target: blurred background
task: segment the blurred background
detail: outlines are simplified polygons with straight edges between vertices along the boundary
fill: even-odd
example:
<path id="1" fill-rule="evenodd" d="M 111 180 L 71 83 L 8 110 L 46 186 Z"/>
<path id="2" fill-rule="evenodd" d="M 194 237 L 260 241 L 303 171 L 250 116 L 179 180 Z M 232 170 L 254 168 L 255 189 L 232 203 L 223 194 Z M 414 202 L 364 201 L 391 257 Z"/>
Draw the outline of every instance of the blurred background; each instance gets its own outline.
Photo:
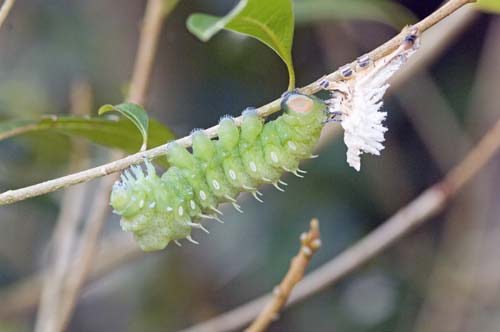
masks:
<path id="1" fill-rule="evenodd" d="M 200 245 L 169 246 L 164 251 L 142 254 L 129 235 L 121 232 L 117 216 L 110 216 L 106 224 L 101 247 L 93 265 L 103 267 L 85 287 L 68 330 L 75 331 L 175 331 L 222 313 L 271 290 L 280 281 L 299 245 L 298 235 L 307 229 L 311 217 L 319 218 L 323 245 L 310 264 L 309 271 L 321 265 L 371 231 L 455 166 L 500 115 L 500 16 L 465 8 L 425 33 L 422 49 L 404 72 L 396 78 L 384 102 L 388 115 L 387 146 L 380 157 L 364 156 L 360 174 L 345 164 L 345 147 L 332 124 L 321 146 L 320 158 L 303 163 L 307 178 L 286 177 L 287 191 L 283 194 L 271 187 L 263 188 L 265 205 L 243 196 L 243 216 L 231 208 L 225 208 L 225 224 L 208 223 L 211 234 L 193 233 Z M 332 288 L 291 307 L 271 329 L 275 331 L 426 331 L 500 331 L 500 160 L 497 156 L 448 206 L 445 211 Z M 75 0 L 18 0 L 0 33 L 0 120 L 25 119 L 47 114 L 68 114 L 74 82 L 87 82 L 93 92 L 93 114 L 102 104 L 122 102 L 130 78 L 145 1 Z M 219 34 L 208 43 L 202 43 L 185 29 L 186 17 L 195 11 L 223 15 L 233 7 L 236 1 L 180 1 L 164 25 L 145 109 L 154 117 L 171 128 L 179 138 L 190 133 L 191 129 L 211 127 L 224 114 L 239 115 L 247 106 L 260 106 L 279 97 L 287 88 L 287 69 L 275 54 L 257 41 L 226 32 Z M 413 23 L 434 11 L 442 2 L 410 0 L 388 2 L 355 1 L 317 10 L 313 4 L 322 0 L 296 1 L 297 21 L 293 50 L 298 86 L 305 85 L 393 37 L 405 24 Z M 0 331 L 31 331 L 36 314 L 37 276 L 46 264 L 48 249 L 64 190 L 0 208 Z M 0 192 L 68 174 L 68 164 L 81 141 L 57 134 L 37 133 L 0 141 Z M 107 148 L 90 145 L 90 165 L 98 165 L 106 161 Z"/>

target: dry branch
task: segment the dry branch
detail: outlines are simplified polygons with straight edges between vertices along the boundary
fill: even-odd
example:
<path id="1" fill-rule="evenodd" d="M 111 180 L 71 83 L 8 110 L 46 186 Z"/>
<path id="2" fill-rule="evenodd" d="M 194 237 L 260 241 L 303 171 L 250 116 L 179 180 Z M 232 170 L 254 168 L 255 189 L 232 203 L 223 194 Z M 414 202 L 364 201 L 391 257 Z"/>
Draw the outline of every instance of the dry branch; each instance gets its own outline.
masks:
<path id="1" fill-rule="evenodd" d="M 11 10 L 16 0 L 5 0 L 2 5 L 0 9 L 0 29 Z"/>
<path id="2" fill-rule="evenodd" d="M 62 188 L 84 182 L 113 173 L 118 172 L 134 164 L 142 163 L 145 158 L 153 159 L 166 153 L 167 144 L 142 152 L 137 153 L 107 164 L 83 171 L 20 189 L 6 191 L 0 195 L 0 205 L 8 204 L 29 198 L 55 191 Z M 474 0 L 451 0 L 430 15 L 415 25 L 422 33 L 429 28 L 468 3 L 474 2 Z M 377 60 L 391 52 L 399 46 L 407 32 L 406 28 L 401 33 L 384 44 L 380 46 L 368 54 L 372 59 Z M 280 98 L 270 103 L 259 108 L 258 111 L 259 116 L 264 117 L 276 112 L 279 110 Z M 322 78 L 299 90 L 302 92 L 311 94 L 319 91 L 319 86 L 317 82 L 325 78 Z M 192 142 L 190 135 L 177 140 L 178 144 L 185 147 L 191 146 Z M 219 126 L 214 126 L 205 130 L 206 134 L 210 137 L 216 137 Z M 331 81 L 336 81 L 340 80 L 341 76 L 339 72 L 335 71 L 326 77 Z M 238 125 L 241 124 L 241 117 L 234 119 Z"/>
<path id="3" fill-rule="evenodd" d="M 117 180 L 118 174 L 101 180 L 98 190 L 94 198 L 90 209 L 91 213 L 87 221 L 71 266 L 68 270 L 72 274 L 67 274 L 62 287 L 62 297 L 59 307 L 53 309 L 53 314 L 57 319 L 54 332 L 63 331 L 71 319 L 80 291 L 90 271 L 98 245 L 102 229 L 109 213 L 108 199 L 113 183 Z M 166 1 L 162 0 L 148 0 L 146 8 L 138 48 L 131 85 L 131 89 L 127 101 L 142 104 L 145 100 L 148 83 L 151 76 L 152 68 L 162 26 L 165 18 L 168 13 L 163 9 L 166 2 L 176 3 L 177 0 Z M 119 152 L 112 153 L 110 159 L 123 158 L 123 154 Z M 170 11 L 175 6 L 169 6 Z"/>
<path id="4" fill-rule="evenodd" d="M 34 330 L 36 332 L 47 332 L 54 331 L 59 316 L 57 308 L 60 308 L 61 288 L 65 279 L 71 261 L 74 245 L 76 241 L 78 226 L 84 213 L 84 206 L 87 189 L 87 185 L 77 187 L 69 188 L 65 193 L 61 201 L 60 210 L 53 233 L 53 237 L 51 243 L 51 254 L 48 262 L 47 272 L 44 276 L 44 283 L 41 294 L 40 303 Z M 90 114 L 92 102 L 92 93 L 90 87 L 87 82 L 78 82 L 72 87 L 71 100 L 71 114 L 81 116 Z M 83 167 L 87 167 L 89 163 L 88 156 L 88 143 L 80 140 L 73 142 L 73 153 L 69 168 L 70 170 L 74 171 Z"/>
<path id="5" fill-rule="evenodd" d="M 274 289 L 272 299 L 264 308 L 258 316 L 244 332 L 262 332 L 275 320 L 279 317 L 279 313 L 286 303 L 291 292 L 294 287 L 303 277 L 306 268 L 313 254 L 318 250 L 321 245 L 319 227 L 319 223 L 317 219 L 313 219 L 310 223 L 310 228 L 308 232 L 304 233 L 300 236 L 301 246 L 298 254 L 292 260 L 288 272 L 280 284 Z"/>

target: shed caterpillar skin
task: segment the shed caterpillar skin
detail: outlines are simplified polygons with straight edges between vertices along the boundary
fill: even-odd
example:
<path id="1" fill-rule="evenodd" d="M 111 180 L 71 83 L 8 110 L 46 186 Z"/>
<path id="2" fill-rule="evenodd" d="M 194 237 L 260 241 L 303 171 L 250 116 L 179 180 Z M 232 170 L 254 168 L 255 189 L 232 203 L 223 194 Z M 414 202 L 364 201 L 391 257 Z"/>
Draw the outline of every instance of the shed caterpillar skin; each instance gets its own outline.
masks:
<path id="1" fill-rule="evenodd" d="M 284 96 L 281 105 L 283 113 L 279 118 L 264 124 L 253 109 L 244 111 L 241 127 L 237 127 L 232 118 L 224 116 L 219 123 L 218 140 L 210 140 L 203 131 L 196 131 L 192 133 L 193 144 L 191 153 L 173 141 L 169 146 L 166 154 L 171 166 L 162 176 L 158 176 L 151 163 L 146 162 L 146 175 L 138 165 L 123 173 L 120 181 L 115 182 L 111 195 L 111 204 L 117 214 L 121 215 L 121 226 L 126 231 L 132 232 L 142 249 L 148 251 L 163 249 L 171 241 L 177 241 L 185 238 L 192 242 L 196 243 L 190 235 L 193 228 L 199 228 L 208 232 L 200 223 L 203 218 L 218 219 L 217 214 L 221 214 L 217 208 L 220 203 L 230 202 L 239 210 L 236 199 L 240 192 L 249 192 L 260 201 L 258 189 L 261 184 L 270 183 L 280 190 L 281 176 L 284 172 L 291 172 L 300 177 L 298 166 L 300 160 L 313 157 L 312 152 L 319 138 L 322 128 L 331 116 L 327 103 L 313 96 L 291 92 Z"/>
<path id="2" fill-rule="evenodd" d="M 359 172 L 361 165 L 361 154 L 368 153 L 378 156 L 383 148 L 384 134 L 387 130 L 383 123 L 388 113 L 380 111 L 383 104 L 382 98 L 389 86 L 388 81 L 406 62 L 419 48 L 419 32 L 417 28 L 411 27 L 399 47 L 387 55 L 375 61 L 371 60 L 369 56 L 365 55 L 358 58 L 355 66 L 345 65 L 338 69 L 344 80 L 336 82 L 331 82 L 324 80 L 319 83 L 320 87 L 331 92 L 331 99 L 325 102 L 329 105 L 331 114 L 338 115 L 334 120 L 339 120 L 344 130 L 344 141 L 348 149 L 346 155 L 348 164 Z"/>

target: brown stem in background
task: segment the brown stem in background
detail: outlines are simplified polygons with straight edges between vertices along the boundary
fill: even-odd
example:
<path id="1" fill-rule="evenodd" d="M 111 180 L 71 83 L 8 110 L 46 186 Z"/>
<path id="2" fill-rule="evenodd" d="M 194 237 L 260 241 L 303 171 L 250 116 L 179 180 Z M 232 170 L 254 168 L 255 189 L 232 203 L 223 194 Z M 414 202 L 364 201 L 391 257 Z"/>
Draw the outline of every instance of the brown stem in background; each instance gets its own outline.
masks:
<path id="1" fill-rule="evenodd" d="M 164 155 L 167 148 L 167 144 L 145 151 L 134 154 L 113 162 L 90 169 L 16 190 L 10 190 L 0 194 L 0 205 L 9 204 L 32 197 L 55 191 L 62 188 L 84 182 L 113 173 L 118 172 L 134 164 L 142 163 L 145 158 L 152 159 Z M 475 1 L 470 0 L 450 0 L 450 1 L 420 22 L 414 25 L 421 33 L 429 28 L 468 3 Z M 398 47 L 407 33 L 407 29 L 403 29 L 401 33 L 384 44 L 380 46 L 368 54 L 374 61 L 386 55 Z M 264 117 L 276 112 L 280 109 L 280 98 L 270 103 L 259 108 L 258 111 L 259 116 Z M 323 78 L 318 80 L 299 90 L 304 93 L 311 94 L 318 92 L 320 90 L 319 83 Z M 176 141 L 180 146 L 189 147 L 192 143 L 191 136 L 187 136 Z M 205 133 L 210 137 L 216 137 L 219 126 L 214 126 L 205 130 Z M 326 77 L 332 81 L 337 81 L 341 79 L 340 73 L 336 71 Z M 243 118 L 239 117 L 234 119 L 237 125 L 240 125 Z"/>
<path id="2" fill-rule="evenodd" d="M 96 253 L 101 232 L 109 213 L 109 206 L 108 202 L 113 183 L 117 180 L 119 174 L 115 174 L 101 180 L 99 187 L 90 208 L 91 213 L 86 223 L 77 251 L 73 259 L 73 263 L 69 270 L 71 274 L 67 274 L 63 290 L 61 305 L 58 311 L 59 315 L 58 325 L 53 331 L 58 332 L 64 330 L 71 318 L 81 289 L 88 275 Z M 162 26 L 166 17 L 165 3 L 172 3 L 168 10 L 173 9 L 177 0 L 166 1 L 162 0 L 148 0 L 143 21 L 143 27 L 141 32 L 131 84 L 131 89 L 127 101 L 143 105 L 151 72 Z M 113 152 L 110 159 L 123 158 L 123 152 Z"/>
<path id="3" fill-rule="evenodd" d="M 160 35 L 162 27 L 164 23 L 164 19 L 174 8 L 179 0 L 169 0 L 165 1 L 157 0 L 153 1 L 148 1 L 144 17 L 143 25 L 140 36 L 135 65 L 133 71 L 128 99 L 126 99 L 130 102 L 143 105 L 145 101 L 148 87 L 151 79 L 152 69 L 158 44 L 158 39 Z"/>
<path id="4" fill-rule="evenodd" d="M 498 189 L 500 174 L 499 159 L 496 159 L 493 165 L 481 170 L 480 175 L 466 191 L 460 194 L 459 198 L 447 215 L 438 245 L 433 248 L 434 259 L 426 287 L 424 300 L 415 319 L 414 332 L 437 332 L 482 331 L 495 330 L 496 320 L 499 314 L 498 295 L 500 280 L 500 266 L 498 262 L 498 240 L 500 236 L 500 209 Z M 465 125 L 468 133 L 475 133 L 497 117 L 500 104 L 497 93 L 500 82 L 500 43 L 500 17 L 492 17 L 489 23 L 474 79 L 471 83 L 471 92 L 468 102 Z"/>
<path id="5" fill-rule="evenodd" d="M 99 185 L 98 190 L 91 205 L 91 213 L 86 222 L 85 228 L 81 237 L 76 254 L 72 258 L 73 263 L 67 271 L 65 278 L 61 296 L 60 307 L 53 309 L 59 316 L 56 328 L 51 331 L 58 332 L 64 330 L 70 319 L 74 310 L 80 290 L 87 276 L 97 251 L 101 231 L 109 213 L 109 208 L 108 201 L 110 192 L 115 179 L 112 176 L 102 179 Z"/>
<path id="6" fill-rule="evenodd" d="M 54 331 L 59 316 L 57 308 L 60 308 L 61 290 L 71 260 L 79 223 L 84 213 L 85 196 L 88 188 L 86 184 L 70 188 L 65 192 L 61 202 L 60 211 L 53 233 L 52 246 L 47 269 L 44 279 L 39 308 L 34 330 L 36 332 L 49 332 Z M 71 92 L 71 114 L 77 116 L 90 115 L 92 104 L 92 94 L 89 86 L 87 82 L 79 82 L 73 85 Z M 73 142 L 72 155 L 69 168 L 72 171 L 88 167 L 89 163 L 88 156 L 88 143 L 81 140 L 76 140 Z"/>
<path id="7" fill-rule="evenodd" d="M 11 10 L 16 0 L 5 0 L 2 5 L 0 9 L 0 29 Z"/>
<path id="8" fill-rule="evenodd" d="M 138 257 L 144 255 L 144 251 L 139 250 L 135 241 L 121 232 L 115 232 L 117 233 L 104 239 L 100 245 L 99 251 L 95 256 L 94 263 L 86 281 L 94 280 L 112 271 Z M 46 272 L 41 272 L 34 276 L 28 277 L 4 289 L 0 293 L 0 297 L 2 300 L 0 308 L 0 319 L 6 318 L 33 309 L 36 305 L 40 297 L 40 293 L 42 285 Z"/>
<path id="9" fill-rule="evenodd" d="M 295 285 L 302 279 L 306 268 L 314 253 L 318 250 L 321 245 L 319 227 L 319 223 L 317 219 L 313 219 L 310 223 L 310 228 L 308 232 L 304 233 L 300 236 L 301 246 L 298 254 L 292 260 L 288 272 L 280 284 L 274 289 L 272 298 L 252 323 L 244 332 L 263 332 L 279 315 Z"/>
<path id="10" fill-rule="evenodd" d="M 416 227 L 424 223 L 443 209 L 448 201 L 491 159 L 500 148 L 500 120 L 497 121 L 493 128 L 488 131 L 481 140 L 458 166 L 454 168 L 444 180 L 432 186 L 376 229 L 352 246 L 330 261 L 308 275 L 297 286 L 291 295 L 287 306 L 294 304 L 311 296 L 333 285 L 347 275 L 378 255 L 385 249 L 397 241 Z M 268 294 L 226 313 L 202 323 L 181 331 L 182 332 L 227 332 L 240 328 L 252 320 L 270 299 L 272 294 Z"/>

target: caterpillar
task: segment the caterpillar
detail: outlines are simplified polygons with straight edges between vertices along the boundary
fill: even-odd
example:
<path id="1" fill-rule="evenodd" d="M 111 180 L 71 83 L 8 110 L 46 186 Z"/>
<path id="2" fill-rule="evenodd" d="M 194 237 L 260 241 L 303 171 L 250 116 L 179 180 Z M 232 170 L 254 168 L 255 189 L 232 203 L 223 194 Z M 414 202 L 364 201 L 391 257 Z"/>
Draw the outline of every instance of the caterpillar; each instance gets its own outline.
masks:
<path id="1" fill-rule="evenodd" d="M 242 192 L 249 192 L 260 202 L 258 187 L 266 183 L 272 184 L 279 190 L 283 190 L 278 184 L 285 184 L 279 179 L 284 172 L 290 172 L 300 177 L 302 171 L 298 168 L 300 160 L 315 157 L 312 153 L 325 122 L 331 117 L 328 106 L 325 102 L 313 96 L 292 92 L 284 95 L 281 104 L 283 114 L 275 120 L 264 123 L 253 108 L 243 111 L 241 127 L 237 127 L 232 117 L 224 117 L 219 121 L 218 140 L 212 140 L 201 130 L 192 132 L 192 153 L 173 141 L 167 146 L 166 155 L 171 167 L 160 177 L 151 163 L 146 161 L 146 173 L 137 165 L 122 174 L 121 179 L 114 184 L 110 200 L 115 212 L 122 217 L 120 222 L 123 229 L 133 233 L 141 248 L 146 251 L 164 249 L 169 242 L 184 239 L 196 243 L 190 235 L 192 228 L 198 228 L 207 232 L 201 223 L 202 218 L 220 220 L 218 216 L 222 214 L 218 209 L 219 204 L 228 202 L 240 211 L 236 198 Z"/>
<path id="2" fill-rule="evenodd" d="M 395 51 L 373 62 L 367 55 L 359 58 L 354 69 L 349 64 L 338 69 L 344 79 L 338 82 L 320 80 L 317 87 L 330 92 L 330 99 L 324 101 L 316 97 L 292 91 L 285 94 L 281 102 L 282 115 L 275 120 L 266 123 L 258 117 L 255 109 L 248 109 L 243 112 L 240 128 L 230 116 L 223 117 L 219 123 L 217 140 L 212 140 L 200 129 L 192 133 L 192 152 L 174 142 L 168 145 L 166 155 L 171 167 L 160 177 L 151 163 L 145 160 L 146 172 L 136 165 L 125 171 L 113 186 L 110 201 L 115 213 L 121 215 L 121 225 L 124 230 L 133 233 L 141 248 L 146 251 L 164 249 L 171 240 L 180 245 L 179 240 L 184 239 L 197 243 L 190 235 L 194 227 L 209 233 L 201 223 L 202 219 L 212 219 L 220 221 L 218 206 L 222 203 L 230 203 L 241 212 L 236 199 L 241 192 L 249 192 L 260 202 L 258 187 L 263 184 L 273 184 L 278 190 L 283 191 L 279 184 L 286 184 L 279 179 L 285 171 L 300 177 L 303 172 L 298 168 L 300 160 L 315 157 L 312 153 L 325 123 L 338 120 L 344 129 L 344 138 L 347 148 L 347 163 L 359 171 L 361 154 L 368 153 L 378 155 L 383 148 L 384 134 L 387 129 L 382 125 L 387 113 L 380 111 L 383 95 L 388 87 L 387 81 L 418 48 L 418 29 L 411 28 L 401 44 Z"/>

